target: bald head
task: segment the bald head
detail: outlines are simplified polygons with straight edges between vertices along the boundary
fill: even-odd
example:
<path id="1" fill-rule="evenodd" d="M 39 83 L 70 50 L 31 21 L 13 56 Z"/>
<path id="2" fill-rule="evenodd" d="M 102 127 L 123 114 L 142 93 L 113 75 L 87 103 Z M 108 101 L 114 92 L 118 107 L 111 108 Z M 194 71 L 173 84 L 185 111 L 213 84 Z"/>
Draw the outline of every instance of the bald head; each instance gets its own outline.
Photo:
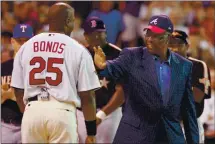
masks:
<path id="1" fill-rule="evenodd" d="M 69 5 L 65 3 L 60 3 L 62 2 L 54 4 L 50 7 L 48 15 L 49 23 L 49 31 L 54 32 L 64 33 L 68 35 L 70 34 L 73 29 L 74 23 L 74 9 Z"/>

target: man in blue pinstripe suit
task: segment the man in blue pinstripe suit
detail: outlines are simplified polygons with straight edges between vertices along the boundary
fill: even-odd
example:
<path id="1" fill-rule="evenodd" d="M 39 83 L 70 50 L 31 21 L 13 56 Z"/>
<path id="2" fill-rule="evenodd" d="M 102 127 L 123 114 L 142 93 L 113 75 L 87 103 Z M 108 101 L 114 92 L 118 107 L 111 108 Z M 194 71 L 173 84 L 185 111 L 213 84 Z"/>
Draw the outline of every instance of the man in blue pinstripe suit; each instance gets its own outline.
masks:
<path id="1" fill-rule="evenodd" d="M 123 109 L 123 115 L 114 140 L 114 143 L 139 143 L 143 144 L 158 143 L 186 143 L 199 143 L 199 136 L 193 94 L 192 95 L 191 81 L 192 63 L 184 58 L 173 52 L 168 49 L 168 44 L 170 36 L 173 31 L 173 24 L 167 16 L 163 15 L 156 15 L 151 18 L 148 26 L 145 30 L 145 39 L 146 47 L 130 48 L 124 49 L 121 53 L 119 57 L 113 60 L 106 61 L 105 56 L 101 49 L 95 48 L 95 57 L 94 55 L 95 64 L 101 69 L 105 69 L 111 77 L 117 81 L 119 80 L 124 82 L 125 103 Z M 186 140 L 185 140 L 180 123 L 182 117 L 185 126 L 185 130 Z"/>

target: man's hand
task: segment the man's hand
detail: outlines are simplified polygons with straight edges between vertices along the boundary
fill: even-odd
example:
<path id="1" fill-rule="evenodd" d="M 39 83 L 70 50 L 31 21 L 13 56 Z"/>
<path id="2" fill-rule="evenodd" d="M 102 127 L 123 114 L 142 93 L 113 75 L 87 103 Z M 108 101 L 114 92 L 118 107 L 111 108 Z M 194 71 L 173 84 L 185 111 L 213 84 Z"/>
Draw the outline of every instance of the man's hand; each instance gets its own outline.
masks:
<path id="1" fill-rule="evenodd" d="M 1 102 L 2 104 L 5 100 L 10 99 L 16 101 L 16 98 L 15 97 L 13 88 L 9 88 L 9 85 L 7 84 L 3 84 L 1 87 L 2 98 L 0 99 L 2 99 Z"/>
<path id="2" fill-rule="evenodd" d="M 213 131 L 207 131 L 205 132 L 205 136 L 208 138 L 215 138 L 215 131 L 211 130 Z"/>
<path id="3" fill-rule="evenodd" d="M 96 125 L 98 126 L 102 121 L 100 118 L 96 117 Z"/>
<path id="4" fill-rule="evenodd" d="M 1 87 L 4 91 L 7 91 L 9 88 L 9 84 L 5 83 L 6 84 L 2 84 Z"/>
<path id="5" fill-rule="evenodd" d="M 87 136 L 85 143 L 96 143 L 96 137 L 94 136 Z"/>
<path id="6" fill-rule="evenodd" d="M 2 97 L 6 98 L 7 99 L 16 100 L 14 93 L 14 91 L 11 87 L 10 90 L 9 88 L 6 92 L 3 88 L 2 91 Z"/>
<path id="7" fill-rule="evenodd" d="M 100 69 L 105 69 L 106 65 L 106 57 L 103 51 L 100 46 L 98 48 L 94 47 L 94 53 L 95 51 L 94 59 L 95 65 Z"/>

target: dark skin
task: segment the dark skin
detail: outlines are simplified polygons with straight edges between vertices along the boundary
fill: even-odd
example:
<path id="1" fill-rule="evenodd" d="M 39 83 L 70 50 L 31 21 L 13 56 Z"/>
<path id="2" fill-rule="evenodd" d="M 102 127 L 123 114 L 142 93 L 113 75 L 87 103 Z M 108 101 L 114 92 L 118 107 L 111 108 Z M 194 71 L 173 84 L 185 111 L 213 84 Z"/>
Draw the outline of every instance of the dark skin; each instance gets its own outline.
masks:
<path id="1" fill-rule="evenodd" d="M 74 10 L 70 5 L 63 3 L 56 3 L 50 7 L 48 15 L 49 23 L 49 32 L 60 33 L 64 34 L 69 36 L 71 33 L 73 29 L 74 25 Z M 85 91 L 79 92 L 79 95 L 80 97 L 84 116 L 86 121 L 92 121 L 96 119 L 96 108 L 94 91 L 92 90 L 88 90 L 90 91 Z M 19 89 L 15 88 L 15 95 L 21 112 L 24 112 L 25 106 L 23 101 L 24 91 L 24 90 Z M 95 143 L 95 136 L 88 136 L 86 139 L 86 143 Z"/>
<path id="2" fill-rule="evenodd" d="M 186 58 L 187 56 L 187 51 L 189 47 L 190 46 L 179 39 L 175 38 L 173 38 L 170 40 L 169 47 L 172 51 L 177 53 L 182 56 Z M 204 98 L 204 94 L 205 95 L 203 91 L 196 87 L 193 87 L 193 93 L 195 102 L 200 103 L 201 103 Z"/>
<path id="3" fill-rule="evenodd" d="M 167 53 L 169 40 L 170 38 L 170 34 L 166 32 L 159 34 L 155 33 L 150 30 L 146 30 L 145 33 L 144 42 L 145 40 L 146 46 L 148 49 L 148 50 L 151 54 L 159 56 L 161 61 L 166 61 L 168 58 Z"/>
<path id="4" fill-rule="evenodd" d="M 29 38 L 11 38 L 11 43 L 14 49 L 14 58 L 19 49 L 23 44 L 29 40 Z"/>
<path id="5" fill-rule="evenodd" d="M 74 10 L 70 5 L 63 3 L 58 3 L 51 6 L 48 14 L 49 28 L 49 32 L 52 32 L 61 33 L 65 34 L 69 36 L 71 33 L 74 27 L 74 21 L 75 17 L 74 14 Z"/>
<path id="6" fill-rule="evenodd" d="M 94 31 L 96 32 L 88 33 L 84 33 L 85 38 L 89 45 L 91 51 L 93 51 L 93 47 L 97 47 L 100 46 L 101 48 L 107 44 L 108 43 L 106 39 L 107 39 L 107 35 L 106 32 L 102 32 Z"/>
<path id="7" fill-rule="evenodd" d="M 175 52 L 184 57 L 188 56 L 187 55 L 187 51 L 189 47 L 189 45 L 184 43 L 183 41 L 177 38 L 171 38 L 169 43 L 169 47 L 171 50 L 171 51 Z"/>
<path id="8" fill-rule="evenodd" d="M 14 88 L 15 98 L 16 96 L 16 101 L 19 107 L 21 113 L 23 113 L 25 109 L 25 105 L 23 101 L 24 91 L 23 89 Z"/>
<path id="9" fill-rule="evenodd" d="M 30 39 L 28 38 L 15 38 L 16 41 L 21 45 L 22 45 Z M 12 38 L 13 40 L 15 39 L 13 38 Z"/>
<path id="10" fill-rule="evenodd" d="M 123 87 L 119 84 L 118 83 L 115 87 L 115 92 L 110 100 L 101 110 L 107 115 L 108 115 L 114 111 L 124 103 L 124 94 Z M 95 31 L 95 32 L 88 34 L 84 33 L 85 38 L 90 46 L 90 49 L 92 52 L 94 47 L 98 47 L 100 46 L 101 48 L 107 44 L 107 42 L 106 38 L 107 38 L 106 32 L 99 32 Z M 97 125 L 98 125 L 102 122 L 101 119 L 97 118 Z"/>

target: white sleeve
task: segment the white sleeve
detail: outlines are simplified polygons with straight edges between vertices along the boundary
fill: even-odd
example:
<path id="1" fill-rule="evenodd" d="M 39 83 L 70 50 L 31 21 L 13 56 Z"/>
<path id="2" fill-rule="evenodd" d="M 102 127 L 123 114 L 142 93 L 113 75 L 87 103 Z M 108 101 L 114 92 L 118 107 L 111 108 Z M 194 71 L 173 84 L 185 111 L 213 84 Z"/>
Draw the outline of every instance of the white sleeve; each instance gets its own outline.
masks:
<path id="1" fill-rule="evenodd" d="M 24 89 L 24 85 L 23 68 L 21 64 L 21 60 L 22 54 L 21 56 L 22 52 L 21 53 L 22 49 L 20 47 L 20 49 L 17 53 L 14 59 L 13 67 L 12 76 L 11 82 L 11 86 L 17 88 Z"/>
<path id="2" fill-rule="evenodd" d="M 209 116 L 211 111 L 212 111 L 210 107 L 210 101 L 213 99 L 211 98 L 209 99 L 205 99 L 204 108 L 203 112 L 199 119 L 200 119 L 201 123 L 207 123 L 208 119 Z"/>
<path id="3" fill-rule="evenodd" d="M 96 72 L 92 58 L 92 57 L 86 49 L 82 54 L 82 56 L 79 68 L 78 79 L 78 90 L 79 92 L 83 91 L 94 90 L 101 87 L 100 84 L 99 79 Z"/>

